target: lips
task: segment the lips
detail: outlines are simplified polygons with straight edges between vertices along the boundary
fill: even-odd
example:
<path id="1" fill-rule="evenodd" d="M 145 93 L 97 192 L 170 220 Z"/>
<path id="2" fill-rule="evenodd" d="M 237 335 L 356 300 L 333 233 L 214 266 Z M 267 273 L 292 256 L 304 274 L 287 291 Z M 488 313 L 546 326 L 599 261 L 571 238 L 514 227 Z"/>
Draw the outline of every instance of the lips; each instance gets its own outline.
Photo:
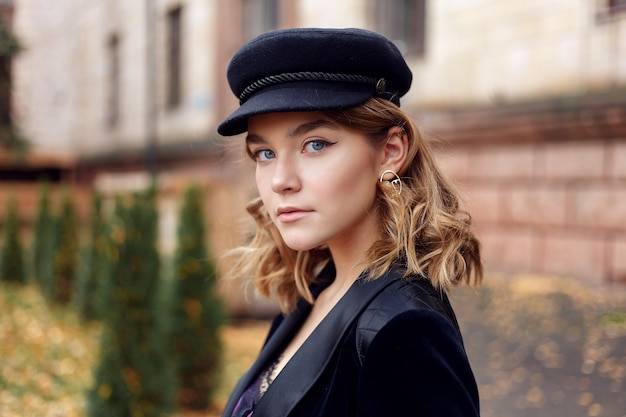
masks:
<path id="1" fill-rule="evenodd" d="M 297 221 L 308 216 L 312 211 L 298 208 L 294 207 L 282 207 L 277 210 L 277 219 L 282 223 L 289 223 Z"/>

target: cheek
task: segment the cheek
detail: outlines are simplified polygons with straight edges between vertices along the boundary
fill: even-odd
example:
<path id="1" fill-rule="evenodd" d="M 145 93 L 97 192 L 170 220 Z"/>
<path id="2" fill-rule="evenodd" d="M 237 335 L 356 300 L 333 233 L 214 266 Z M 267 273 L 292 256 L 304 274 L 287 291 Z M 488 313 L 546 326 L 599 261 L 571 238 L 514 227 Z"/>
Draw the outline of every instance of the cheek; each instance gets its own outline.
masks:
<path id="1" fill-rule="evenodd" d="M 260 192 L 266 189 L 271 185 L 270 180 L 270 173 L 267 167 L 263 167 L 257 166 L 255 172 L 255 178 L 257 187 Z"/>
<path id="2" fill-rule="evenodd" d="M 347 163 L 345 158 L 339 164 L 335 165 L 335 169 L 328 169 L 319 174 L 317 188 L 327 193 L 342 202 L 348 204 L 353 197 L 374 199 L 376 190 L 377 174 L 374 173 L 372 164 L 366 163 Z"/>
<path id="3" fill-rule="evenodd" d="M 268 200 L 272 192 L 271 188 L 271 184 L 266 174 L 262 174 L 257 171 L 255 176 L 257 189 L 258 193 L 265 205 L 270 202 Z"/>

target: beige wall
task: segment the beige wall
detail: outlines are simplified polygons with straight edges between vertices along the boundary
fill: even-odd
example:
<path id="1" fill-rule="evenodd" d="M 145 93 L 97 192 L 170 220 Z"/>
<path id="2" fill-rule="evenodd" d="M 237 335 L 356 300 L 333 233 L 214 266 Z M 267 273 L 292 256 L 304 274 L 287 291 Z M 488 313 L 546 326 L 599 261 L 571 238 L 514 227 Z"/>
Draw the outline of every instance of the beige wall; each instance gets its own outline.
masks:
<path id="1" fill-rule="evenodd" d="M 24 130 L 36 147 L 42 150 L 67 150 L 83 156 L 116 150 L 132 149 L 144 146 L 146 142 L 148 77 L 153 70 L 156 83 L 153 93 L 158 111 L 158 136 L 161 143 L 205 139 L 213 134 L 214 118 L 214 65 L 212 53 L 216 36 L 211 23 L 215 18 L 215 2 L 196 0 L 175 1 L 154 0 L 155 22 L 154 26 L 155 64 L 147 65 L 146 1 L 109 0 L 96 2 L 84 0 L 49 2 L 42 0 L 23 0 L 15 8 L 15 30 L 26 45 L 26 49 L 16 60 L 14 66 L 15 81 L 14 100 L 17 116 Z M 175 3 L 183 6 L 183 23 L 185 44 L 183 50 L 183 104 L 180 109 L 164 111 L 164 94 L 165 66 L 165 20 L 167 12 Z M 107 42 L 113 33 L 120 37 L 120 54 L 121 116 L 119 124 L 113 128 L 107 126 L 108 65 Z"/>
<path id="2" fill-rule="evenodd" d="M 590 0 L 560 0 L 552 1 L 530 0 L 476 0 L 472 1 L 452 0 L 443 2 L 435 1 L 428 2 L 426 58 L 412 61 L 415 77 L 410 103 L 421 106 L 477 103 L 488 104 L 533 99 L 550 96 L 582 94 L 590 90 L 600 90 L 626 84 L 626 18 L 624 14 L 613 19 L 601 19 L 596 16 L 604 9 Z"/>
<path id="3" fill-rule="evenodd" d="M 161 143 L 198 140 L 213 136 L 217 120 L 235 105 L 225 85 L 225 63 L 241 42 L 236 35 L 240 22 L 234 2 L 199 0 L 154 0 L 156 20 L 155 26 L 156 65 L 146 65 L 146 47 L 145 2 L 115 0 L 99 1 L 75 0 L 50 3 L 43 0 L 22 0 L 15 7 L 15 29 L 26 45 L 26 51 L 15 61 L 15 102 L 17 116 L 30 139 L 41 149 L 71 151 L 83 155 L 144 146 L 146 139 L 146 106 L 148 69 L 153 70 L 156 81 L 154 95 L 158 112 L 158 136 Z M 491 104 L 562 95 L 573 95 L 626 85 L 626 19 L 623 14 L 611 19 L 598 18 L 603 2 L 584 0 L 470 0 L 428 1 L 426 56 L 420 59 L 408 57 L 414 71 L 414 86 L 405 101 L 407 107 L 431 107 L 470 103 Z M 304 26 L 367 27 L 369 21 L 367 1 L 300 0 L 287 9 L 295 16 L 282 17 L 286 25 Z M 165 57 L 165 19 L 167 10 L 176 4 L 183 5 L 183 107 L 172 111 L 164 111 Z M 121 35 L 121 109 L 122 117 L 118 127 L 111 129 L 106 126 L 107 70 L 106 43 L 112 32 Z"/>

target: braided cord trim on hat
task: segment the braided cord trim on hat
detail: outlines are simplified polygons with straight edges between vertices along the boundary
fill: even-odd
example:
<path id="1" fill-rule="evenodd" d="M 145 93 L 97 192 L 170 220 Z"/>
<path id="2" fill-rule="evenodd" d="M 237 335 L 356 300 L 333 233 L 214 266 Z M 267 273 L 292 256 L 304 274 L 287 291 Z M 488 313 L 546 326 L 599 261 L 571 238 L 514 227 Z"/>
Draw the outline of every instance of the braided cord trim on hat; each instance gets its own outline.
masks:
<path id="1" fill-rule="evenodd" d="M 322 81 L 342 83 L 363 84 L 369 84 L 374 86 L 378 83 L 378 79 L 371 77 L 359 75 L 318 72 L 296 72 L 294 73 L 286 73 L 265 77 L 251 84 L 243 90 L 239 97 L 240 104 L 243 104 L 251 96 L 260 89 L 270 86 L 289 82 L 308 81 Z"/>

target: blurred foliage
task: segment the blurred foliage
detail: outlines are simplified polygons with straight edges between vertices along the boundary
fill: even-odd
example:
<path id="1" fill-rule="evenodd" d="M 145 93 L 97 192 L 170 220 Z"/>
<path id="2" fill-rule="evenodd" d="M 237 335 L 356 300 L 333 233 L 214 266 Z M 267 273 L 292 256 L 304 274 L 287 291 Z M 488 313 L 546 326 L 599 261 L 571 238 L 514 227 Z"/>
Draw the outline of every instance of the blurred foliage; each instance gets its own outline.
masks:
<path id="1" fill-rule="evenodd" d="M 23 48 L 21 44 L 18 39 L 14 36 L 4 22 L 0 19 L 0 58 L 5 58 L 12 57 L 19 53 Z"/>
<path id="2" fill-rule="evenodd" d="M 50 205 L 50 188 L 48 182 L 41 182 L 39 185 L 39 193 L 37 211 L 34 221 L 33 228 L 33 238 L 31 251 L 32 255 L 32 268 L 35 280 L 40 286 L 44 295 L 48 295 L 52 293 L 53 267 L 53 253 L 56 229 L 54 226 Z"/>
<path id="3" fill-rule="evenodd" d="M 102 209 L 102 197 L 99 192 L 95 191 L 92 193 L 90 227 L 90 241 L 81 252 L 73 300 L 74 304 L 78 311 L 85 320 L 94 320 L 100 317 L 99 310 L 100 312 L 104 306 L 98 306 L 98 294 L 102 283 L 104 247 L 105 247 L 104 224 Z"/>
<path id="4" fill-rule="evenodd" d="M 14 56 L 20 52 L 23 48 L 19 41 L 11 32 L 4 23 L 0 19 L 0 147 L 13 151 L 16 156 L 21 157 L 28 149 L 28 142 L 13 121 L 11 114 L 11 92 L 12 88 L 11 71 L 11 61 Z"/>
<path id="5" fill-rule="evenodd" d="M 476 292 L 466 289 L 458 289 L 451 294 L 463 334 L 468 354 L 478 381 L 481 398 L 481 416 L 488 417 L 506 415 L 532 415 L 537 417 L 560 416 L 622 416 L 626 406 L 626 321 L 626 288 L 622 285 L 600 285 L 564 277 L 532 275 L 500 277 L 490 276 L 484 287 Z"/>
<path id="6" fill-rule="evenodd" d="M 131 416 L 189 416 L 200 410 L 207 416 L 217 416 L 236 380 L 254 358 L 263 340 L 262 334 L 228 353 L 221 349 L 225 311 L 216 291 L 217 271 L 206 244 L 206 225 L 203 213 L 204 196 L 201 188 L 193 186 L 187 189 L 180 207 L 177 250 L 165 273 L 156 247 L 158 218 L 154 189 L 117 199 L 114 213 L 105 218 L 102 212 L 102 196 L 94 191 L 90 223 L 90 240 L 80 248 L 75 212 L 70 193 L 64 192 L 57 217 L 54 212 L 55 196 L 47 182 L 40 182 L 37 211 L 33 223 L 33 238 L 27 264 L 31 284 L 7 288 L 7 283 L 0 283 L 0 382 L 0 415 Z M 8 232 L 12 223 L 18 231 L 17 209 L 6 211 L 15 214 L 14 220 L 5 220 L 4 232 Z M 238 365 L 240 349 L 248 350 L 245 365 Z M 19 276 L 18 271 L 7 274 L 12 280 Z M 186 410 L 175 413 L 177 402 Z M 71 297 L 73 310 L 64 306 Z M 80 264 L 75 257 L 79 251 L 82 257 Z M 45 303 L 45 298 L 62 303 Z"/>
<path id="7" fill-rule="evenodd" d="M 154 190 L 136 194 L 127 205 L 119 198 L 107 232 L 105 276 L 104 284 L 100 291 L 106 311 L 101 312 L 104 325 L 99 362 L 95 371 L 95 384 L 88 394 L 88 413 L 89 417 L 130 416 L 166 416 L 174 409 L 177 386 L 162 315 L 166 310 L 157 304 L 160 279 L 160 261 L 156 246 L 157 236 L 157 215 Z"/>
<path id="8" fill-rule="evenodd" d="M 11 122 L 8 124 L 4 124 L 0 123 L 0 147 L 9 150 L 18 160 L 23 157 L 28 151 L 30 147 L 30 144 L 27 139 L 22 133 L 19 128 Z"/>
<path id="9" fill-rule="evenodd" d="M 209 407 L 212 395 L 218 383 L 218 367 L 221 354 L 221 344 L 217 332 L 225 317 L 225 311 L 216 293 L 215 286 L 217 279 L 217 271 L 206 245 L 206 227 L 204 217 L 204 197 L 202 189 L 197 186 L 190 186 L 185 192 L 179 218 L 177 236 L 177 247 L 174 260 L 174 277 L 170 291 L 173 310 L 172 325 L 172 336 L 173 352 L 178 361 L 177 373 L 180 380 L 179 403 L 181 407 L 192 409 L 205 409 Z"/>
<path id="10" fill-rule="evenodd" d="M 16 199 L 12 197 L 9 199 L 3 226 L 4 230 L 4 236 L 3 243 L 0 254 L 0 280 L 9 281 L 19 283 L 25 283 L 26 279 L 23 260 L 23 249 L 20 237 L 20 223 L 18 215 Z"/>
<path id="11" fill-rule="evenodd" d="M 97 321 L 86 325 L 72 309 L 48 304 L 37 287 L 32 285 L 15 286 L 0 281 L 0 374 L 0 417 L 49 416 L 86 417 L 85 387 L 93 385 L 92 368 L 97 364 L 101 326 Z M 269 324 L 265 322 L 247 322 L 234 326 L 228 326 L 220 328 L 220 337 L 224 342 L 224 377 L 216 393 L 214 406 L 201 416 L 206 417 L 218 417 L 229 395 L 237 380 L 253 362 L 260 348 Z M 197 413 L 175 413 L 175 417 L 198 417 Z M 117 417 L 125 414 L 110 414 Z"/>
<path id="12" fill-rule="evenodd" d="M 63 197 L 61 211 L 56 221 L 56 244 L 54 250 L 54 261 L 53 288 L 54 286 L 53 300 L 62 304 L 68 304 L 72 296 L 73 283 L 76 275 L 78 245 L 77 221 L 75 211 L 74 204 L 69 193 L 66 191 Z"/>
<path id="13" fill-rule="evenodd" d="M 94 323 L 87 327 L 81 325 L 76 314 L 71 310 L 50 306 L 42 296 L 39 288 L 31 284 L 23 286 L 16 286 L 0 281 L 0 416 L 7 417 L 40 416 L 57 416 L 78 417 L 84 415 L 84 387 L 91 384 L 91 368 L 95 360 L 100 325 Z"/>
<path id="14" fill-rule="evenodd" d="M 18 159 L 23 157 L 29 149 L 29 143 L 27 139 L 15 125 L 14 126 L 12 123 L 8 125 L 4 124 L 0 124 L 0 148 L 4 148 L 12 152 Z"/>

